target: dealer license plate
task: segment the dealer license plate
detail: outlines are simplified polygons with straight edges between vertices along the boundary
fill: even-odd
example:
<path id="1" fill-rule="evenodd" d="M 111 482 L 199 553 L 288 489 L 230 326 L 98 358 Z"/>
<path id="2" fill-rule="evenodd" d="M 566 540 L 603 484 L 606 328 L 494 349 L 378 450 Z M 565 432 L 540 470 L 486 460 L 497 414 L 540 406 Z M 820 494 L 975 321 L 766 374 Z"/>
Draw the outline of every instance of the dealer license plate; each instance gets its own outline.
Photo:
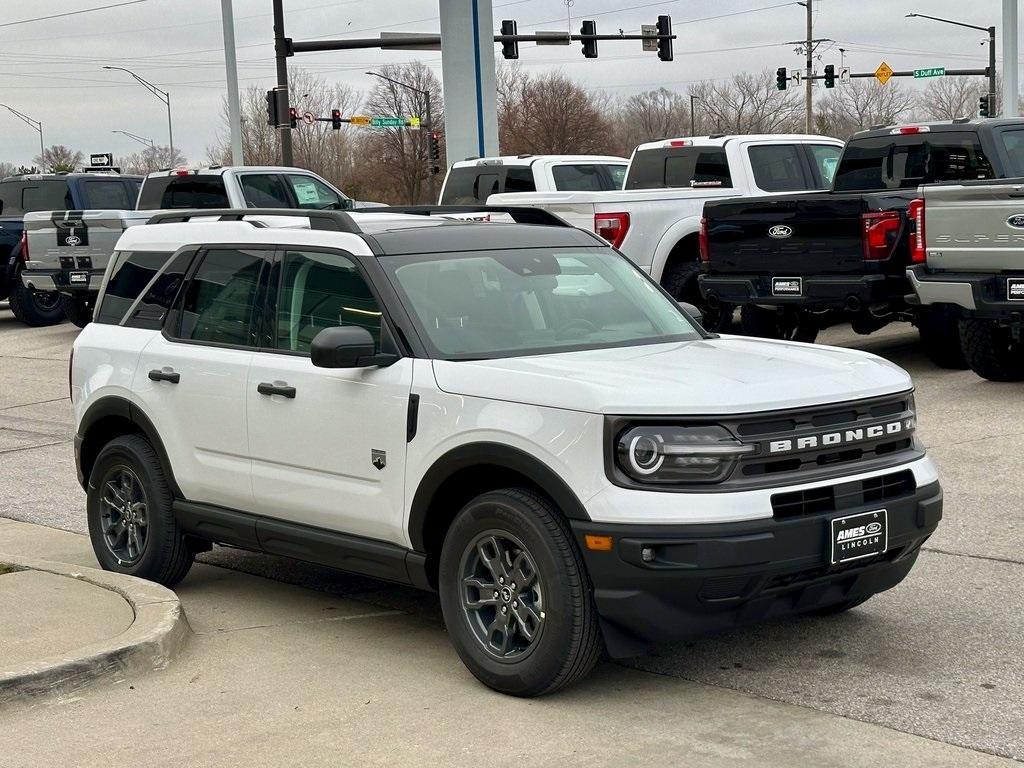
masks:
<path id="1" fill-rule="evenodd" d="M 831 522 L 831 564 L 838 564 L 874 556 L 887 551 L 887 511 L 883 509 L 875 511 L 834 518 Z"/>
<path id="2" fill-rule="evenodd" d="M 1007 299 L 1010 301 L 1024 301 L 1024 278 L 1007 278 Z"/>
<path id="3" fill-rule="evenodd" d="M 82 271 L 80 272 L 69 272 L 69 282 L 72 284 L 88 284 L 89 280 L 89 273 Z"/>
<path id="4" fill-rule="evenodd" d="M 774 277 L 772 280 L 772 294 L 775 296 L 802 296 L 802 278 L 798 277 Z"/>

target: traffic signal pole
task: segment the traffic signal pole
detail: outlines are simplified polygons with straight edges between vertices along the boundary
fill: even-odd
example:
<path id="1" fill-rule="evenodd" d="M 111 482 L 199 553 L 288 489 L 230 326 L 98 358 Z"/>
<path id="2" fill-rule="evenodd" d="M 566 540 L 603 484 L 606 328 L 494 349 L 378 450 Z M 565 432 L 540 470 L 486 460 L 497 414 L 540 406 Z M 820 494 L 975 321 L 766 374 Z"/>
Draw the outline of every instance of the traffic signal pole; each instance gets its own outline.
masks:
<path id="1" fill-rule="evenodd" d="M 811 134 L 813 127 L 813 51 L 814 47 L 813 28 L 813 0 L 807 0 L 803 4 L 806 9 L 806 37 L 805 46 L 806 60 L 805 83 L 805 134 Z"/>
<path id="2" fill-rule="evenodd" d="M 281 115 L 287 115 L 289 103 L 288 92 L 288 77 L 287 70 L 288 44 L 284 31 L 284 21 L 283 0 L 273 0 L 274 31 L 277 80 L 277 89 L 282 89 L 284 94 L 283 101 L 284 111 Z M 283 166 L 294 166 L 291 129 L 278 126 L 281 150 L 281 162 Z"/>

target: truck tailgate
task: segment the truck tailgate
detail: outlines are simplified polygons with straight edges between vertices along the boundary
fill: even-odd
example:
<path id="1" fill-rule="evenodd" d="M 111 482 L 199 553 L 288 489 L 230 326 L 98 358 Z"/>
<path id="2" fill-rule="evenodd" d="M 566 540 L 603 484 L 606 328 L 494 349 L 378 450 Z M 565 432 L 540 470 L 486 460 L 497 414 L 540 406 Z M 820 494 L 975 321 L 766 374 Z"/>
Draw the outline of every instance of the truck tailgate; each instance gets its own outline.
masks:
<path id="1" fill-rule="evenodd" d="M 925 237 L 928 268 L 936 270 L 951 270 L 967 272 L 998 272 L 1006 270 L 1024 270 L 1024 183 L 984 183 L 922 187 L 925 204 Z"/>
<path id="2" fill-rule="evenodd" d="M 780 199 L 764 198 L 707 203 L 703 212 L 707 223 L 711 273 L 792 275 L 815 274 L 851 274 L 863 272 L 864 268 L 860 215 L 866 210 L 862 195 L 810 194 Z"/>
<path id="3" fill-rule="evenodd" d="M 154 213 L 149 211 L 100 210 L 52 211 L 27 213 L 24 217 L 24 224 L 28 240 L 32 269 L 56 269 L 62 266 L 62 259 L 72 258 L 70 262 L 64 261 L 63 265 L 84 267 L 86 258 L 92 268 L 104 268 L 125 228 L 138 224 L 144 224 Z"/>

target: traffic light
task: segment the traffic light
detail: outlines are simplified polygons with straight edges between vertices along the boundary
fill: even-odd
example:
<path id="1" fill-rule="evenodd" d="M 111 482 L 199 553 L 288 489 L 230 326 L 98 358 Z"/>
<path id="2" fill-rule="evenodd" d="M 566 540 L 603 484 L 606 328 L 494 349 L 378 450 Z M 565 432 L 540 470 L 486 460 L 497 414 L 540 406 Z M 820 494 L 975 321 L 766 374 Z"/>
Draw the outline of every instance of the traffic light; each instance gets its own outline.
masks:
<path id="1" fill-rule="evenodd" d="M 776 79 L 776 83 L 778 91 L 783 91 L 787 89 L 788 80 L 787 73 L 787 68 L 783 67 L 777 68 Z"/>
<path id="2" fill-rule="evenodd" d="M 836 82 L 835 69 L 835 65 L 829 64 L 824 67 L 824 88 L 834 88 Z"/>
<path id="3" fill-rule="evenodd" d="M 673 61 L 673 40 L 669 37 L 661 37 L 672 34 L 671 18 L 667 15 L 659 15 L 656 24 L 657 34 L 659 35 L 658 46 L 658 56 L 661 61 Z"/>
<path id="4" fill-rule="evenodd" d="M 278 125 L 277 101 L 275 91 L 272 89 L 267 91 L 265 96 L 267 104 L 266 108 L 267 112 L 268 125 L 276 128 Z"/>
<path id="5" fill-rule="evenodd" d="M 341 128 L 342 122 L 342 117 L 341 110 L 337 109 L 333 109 L 331 112 L 331 123 L 332 129 L 337 130 Z"/>
<path id="6" fill-rule="evenodd" d="M 986 94 L 979 97 L 979 116 L 985 118 L 992 117 L 990 98 L 990 94 Z"/>
<path id="7" fill-rule="evenodd" d="M 289 119 L 290 127 L 293 129 L 297 127 L 298 120 L 299 118 L 297 108 L 293 107 L 289 107 Z"/>
<path id="8" fill-rule="evenodd" d="M 436 161 L 440 159 L 440 133 L 436 132 L 431 132 L 429 142 L 429 156 L 431 160 Z"/>
<path id="9" fill-rule="evenodd" d="M 519 58 L 518 40 L 502 41 L 502 55 L 506 60 Z M 513 36 L 517 35 L 517 22 L 514 20 L 503 20 L 501 23 L 501 36 Z"/>
<path id="10" fill-rule="evenodd" d="M 597 40 L 591 39 L 585 39 L 581 41 L 582 43 L 582 51 L 585 58 L 598 58 L 598 47 Z M 596 27 L 596 22 L 592 20 L 583 20 L 580 33 L 585 36 L 592 36 L 597 34 Z"/>

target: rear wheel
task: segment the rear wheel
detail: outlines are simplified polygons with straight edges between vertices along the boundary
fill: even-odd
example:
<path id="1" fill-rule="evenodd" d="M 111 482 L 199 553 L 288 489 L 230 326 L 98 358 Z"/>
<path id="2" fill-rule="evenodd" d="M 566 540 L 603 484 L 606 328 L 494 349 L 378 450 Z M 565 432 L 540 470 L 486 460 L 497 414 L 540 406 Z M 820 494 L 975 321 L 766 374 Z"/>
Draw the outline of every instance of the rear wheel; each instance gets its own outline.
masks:
<path id="1" fill-rule="evenodd" d="M 62 301 L 63 311 L 67 319 L 79 328 L 83 328 L 93 320 L 93 313 L 95 301 L 95 297 L 71 296 L 63 296 Z"/>
<path id="2" fill-rule="evenodd" d="M 922 346 L 926 354 L 932 362 L 943 368 L 954 369 L 964 369 L 968 367 L 966 358 L 960 341 L 959 316 L 958 308 L 948 305 L 934 305 L 925 307 L 918 315 L 917 320 Z"/>
<path id="3" fill-rule="evenodd" d="M 16 282 L 11 289 L 9 300 L 11 311 L 18 320 L 32 327 L 41 327 L 61 323 L 65 318 L 61 302 L 61 295 L 56 292 L 39 292 L 30 290 L 20 283 L 20 275 L 15 277 Z"/>
<path id="4" fill-rule="evenodd" d="M 774 308 L 748 304 L 741 307 L 741 328 L 745 335 L 762 338 L 779 339 L 810 343 L 814 342 L 819 332 L 819 323 L 817 317 L 808 312 L 790 307 Z"/>
<path id="5" fill-rule="evenodd" d="M 114 439 L 101 450 L 90 473 L 87 495 L 87 511 L 89 534 L 96 557 L 104 569 L 154 581 L 170 587 L 185 577 L 193 562 L 194 554 L 173 516 L 172 497 L 160 460 L 148 441 L 137 435 L 126 435 Z"/>
<path id="6" fill-rule="evenodd" d="M 1012 382 L 1024 380 L 1024 344 L 1019 340 L 1015 339 L 1010 329 L 992 321 L 970 319 L 960 323 L 962 347 L 968 366 L 978 375 L 991 381 Z"/>
<path id="7" fill-rule="evenodd" d="M 486 685 L 502 693 L 526 697 L 548 694 L 585 676 L 598 660 L 602 647 L 596 612 L 582 559 L 564 519 L 549 500 L 527 489 L 503 489 L 482 494 L 468 503 L 455 518 L 443 543 L 439 571 L 439 591 L 443 616 L 455 649 L 469 670 Z"/>
<path id="8" fill-rule="evenodd" d="M 662 281 L 662 285 L 674 299 L 692 304 L 703 312 L 703 327 L 710 331 L 727 331 L 732 326 L 734 306 L 724 304 L 712 309 L 704 299 L 700 291 L 698 277 L 701 271 L 701 265 L 697 262 L 680 262 L 666 268 Z"/>

